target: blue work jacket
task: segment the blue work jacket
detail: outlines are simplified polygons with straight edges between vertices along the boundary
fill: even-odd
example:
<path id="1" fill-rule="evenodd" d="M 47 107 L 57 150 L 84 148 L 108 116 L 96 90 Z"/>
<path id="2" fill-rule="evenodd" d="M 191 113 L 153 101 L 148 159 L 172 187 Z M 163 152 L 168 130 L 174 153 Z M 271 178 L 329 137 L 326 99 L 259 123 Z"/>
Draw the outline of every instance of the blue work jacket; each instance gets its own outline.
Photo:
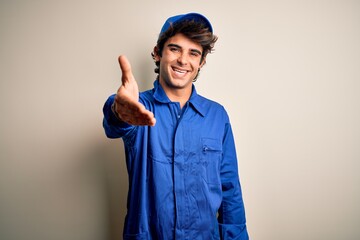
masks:
<path id="1" fill-rule="evenodd" d="M 232 130 L 227 113 L 221 105 L 198 95 L 193 84 L 192 96 L 182 109 L 178 102 L 171 102 L 156 79 L 153 89 L 140 93 L 139 100 L 146 108 L 154 113 L 156 120 L 156 125 L 152 127 L 146 126 L 133 126 L 119 120 L 111 110 L 115 95 L 109 97 L 103 108 L 104 116 L 103 125 L 108 138 L 122 138 L 125 146 L 126 161 L 129 178 L 129 186 L 127 210 L 123 235 L 125 240 L 136 239 L 168 240 L 175 239 L 203 240 L 220 239 L 228 240 L 233 239 L 245 240 L 249 238 L 247 232 L 244 207 L 241 189 L 239 181 L 237 160 Z"/>

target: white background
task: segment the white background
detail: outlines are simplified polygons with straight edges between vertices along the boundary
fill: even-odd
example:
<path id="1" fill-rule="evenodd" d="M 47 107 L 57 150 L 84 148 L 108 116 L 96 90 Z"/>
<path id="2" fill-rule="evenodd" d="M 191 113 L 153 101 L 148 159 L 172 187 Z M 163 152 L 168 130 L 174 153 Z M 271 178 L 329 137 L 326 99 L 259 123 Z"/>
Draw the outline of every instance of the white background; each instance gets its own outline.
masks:
<path id="1" fill-rule="evenodd" d="M 201 12 L 209 18 L 219 39 L 214 53 L 209 56 L 196 85 L 199 93 L 224 105 L 230 115 L 237 146 L 240 174 L 246 208 L 249 232 L 253 240 L 353 240 L 360 239 L 360 126 L 360 2 L 355 0 L 253 1 L 242 0 L 220 1 L 203 0 L 191 1 L 156 0 L 150 1 L 128 0 L 75 0 L 51 1 L 0 0 L 0 236 L 1 240 L 78 240 L 121 239 L 123 220 L 126 210 L 127 178 L 122 141 L 106 139 L 102 127 L 102 106 L 107 97 L 116 91 L 120 84 L 120 73 L 117 61 L 118 54 L 126 54 L 133 65 L 133 70 L 142 91 L 150 88 L 155 78 L 154 67 L 150 54 L 162 25 L 167 17 L 181 13 Z"/>

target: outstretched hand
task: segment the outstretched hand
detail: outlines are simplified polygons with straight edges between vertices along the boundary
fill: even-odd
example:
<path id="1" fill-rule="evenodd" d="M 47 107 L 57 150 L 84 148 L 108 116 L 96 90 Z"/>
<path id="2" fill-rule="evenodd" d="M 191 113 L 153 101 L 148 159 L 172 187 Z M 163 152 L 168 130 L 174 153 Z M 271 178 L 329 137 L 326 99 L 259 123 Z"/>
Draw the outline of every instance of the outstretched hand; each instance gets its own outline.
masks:
<path id="1" fill-rule="evenodd" d="M 131 70 L 131 66 L 129 62 L 125 56 L 119 56 L 118 60 L 122 73 L 122 86 L 119 88 L 115 97 L 115 110 L 121 120 L 132 125 L 141 125 L 154 126 L 156 122 L 153 113 L 146 109 L 139 101 L 139 92 L 137 83 L 133 75 Z"/>

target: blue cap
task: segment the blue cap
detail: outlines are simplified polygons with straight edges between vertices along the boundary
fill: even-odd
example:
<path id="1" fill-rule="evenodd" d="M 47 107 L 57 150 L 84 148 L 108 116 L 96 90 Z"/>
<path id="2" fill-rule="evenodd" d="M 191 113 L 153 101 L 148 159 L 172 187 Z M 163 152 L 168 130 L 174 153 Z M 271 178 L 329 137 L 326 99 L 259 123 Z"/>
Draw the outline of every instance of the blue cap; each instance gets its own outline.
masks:
<path id="1" fill-rule="evenodd" d="M 160 34 L 161 34 L 167 30 L 168 30 L 171 25 L 186 20 L 193 20 L 197 22 L 203 23 L 208 28 L 211 33 L 213 33 L 213 29 L 209 20 L 204 16 L 198 13 L 189 13 L 187 14 L 177 15 L 169 18 L 167 19 L 162 28 Z"/>

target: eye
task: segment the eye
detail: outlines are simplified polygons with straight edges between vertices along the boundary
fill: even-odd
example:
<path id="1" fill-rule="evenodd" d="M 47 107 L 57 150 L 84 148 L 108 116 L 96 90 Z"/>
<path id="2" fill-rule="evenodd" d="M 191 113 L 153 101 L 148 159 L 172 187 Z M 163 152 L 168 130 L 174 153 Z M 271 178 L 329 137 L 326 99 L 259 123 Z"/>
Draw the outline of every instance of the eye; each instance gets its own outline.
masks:
<path id="1" fill-rule="evenodd" d="M 179 48 L 175 47 L 170 47 L 170 51 L 174 52 L 178 52 L 181 50 Z"/>
<path id="2" fill-rule="evenodd" d="M 197 51 L 191 51 L 190 54 L 191 57 L 196 58 L 200 58 L 201 57 L 201 53 L 200 53 Z"/>
<path id="3" fill-rule="evenodd" d="M 201 55 L 197 52 L 191 52 L 191 54 L 190 52 L 191 56 L 197 57 Z"/>

